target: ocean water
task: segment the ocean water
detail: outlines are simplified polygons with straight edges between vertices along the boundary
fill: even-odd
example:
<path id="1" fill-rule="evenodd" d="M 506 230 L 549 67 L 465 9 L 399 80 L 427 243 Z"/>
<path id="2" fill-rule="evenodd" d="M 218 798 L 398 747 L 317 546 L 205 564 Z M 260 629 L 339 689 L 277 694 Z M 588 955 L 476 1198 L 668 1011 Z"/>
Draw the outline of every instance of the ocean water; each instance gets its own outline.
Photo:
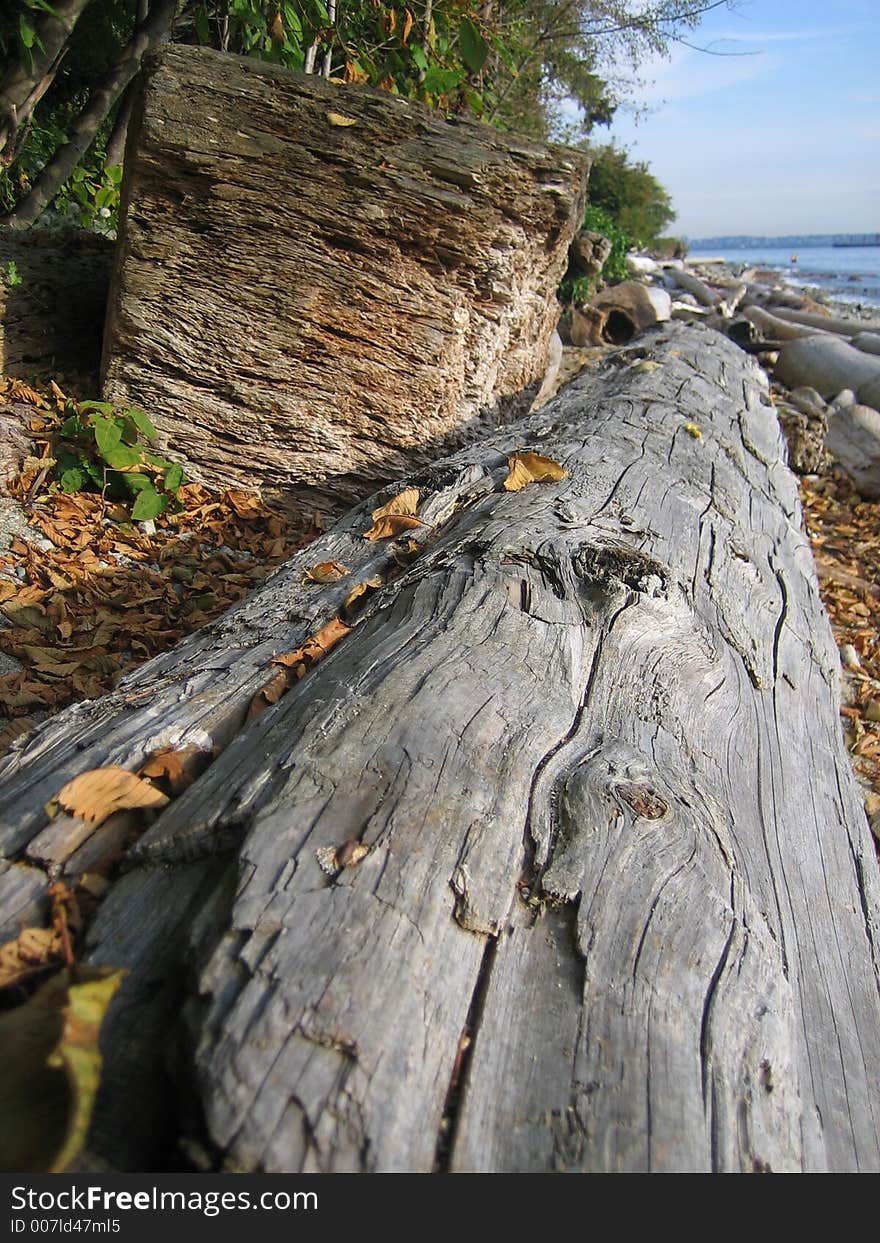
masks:
<path id="1" fill-rule="evenodd" d="M 777 271 L 787 284 L 805 288 L 815 288 L 835 300 L 880 309 L 880 247 L 846 247 L 817 246 L 798 248 L 795 262 L 793 250 L 777 248 L 733 248 L 712 252 L 712 257 L 722 257 L 730 264 L 761 267 Z M 709 258 L 709 251 L 689 253 L 688 259 L 699 261 L 701 253 Z"/>

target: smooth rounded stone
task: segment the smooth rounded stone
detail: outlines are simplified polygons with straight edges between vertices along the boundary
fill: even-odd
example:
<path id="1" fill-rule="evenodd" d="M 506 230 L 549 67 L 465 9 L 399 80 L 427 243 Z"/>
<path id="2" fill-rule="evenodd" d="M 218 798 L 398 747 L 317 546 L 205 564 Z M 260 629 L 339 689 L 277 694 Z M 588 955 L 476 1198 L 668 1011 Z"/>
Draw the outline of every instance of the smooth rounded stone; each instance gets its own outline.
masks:
<path id="1" fill-rule="evenodd" d="M 634 254 L 627 255 L 627 263 L 631 272 L 636 275 L 643 274 L 652 274 L 657 272 L 659 264 L 649 256 Z"/>
<path id="2" fill-rule="evenodd" d="M 880 499 L 880 412 L 866 405 L 856 404 L 846 407 L 834 409 L 828 421 L 826 445 L 862 496 L 868 499 Z"/>

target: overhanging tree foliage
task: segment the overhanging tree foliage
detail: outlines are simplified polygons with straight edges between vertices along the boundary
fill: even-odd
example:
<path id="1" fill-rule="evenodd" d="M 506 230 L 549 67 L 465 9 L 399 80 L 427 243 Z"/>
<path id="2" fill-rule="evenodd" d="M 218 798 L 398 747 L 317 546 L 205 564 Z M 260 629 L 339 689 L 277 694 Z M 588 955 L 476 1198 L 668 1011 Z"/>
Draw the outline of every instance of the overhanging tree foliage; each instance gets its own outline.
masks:
<path id="1" fill-rule="evenodd" d="M 8 213 L 5 223 L 21 227 L 35 219 L 56 194 L 80 203 L 89 217 L 110 212 L 118 200 L 118 178 L 105 172 L 120 160 L 130 98 L 125 91 L 137 71 L 143 51 L 166 37 L 268 60 L 344 82 L 365 83 L 422 101 L 449 113 L 470 113 L 504 127 L 552 137 L 583 138 L 596 125 L 610 122 L 618 97 L 604 76 L 622 60 L 637 65 L 646 55 L 663 51 L 707 11 L 729 0 L 662 0 L 644 5 L 632 0 L 361 0 L 63 0 L 14 0 L 0 15 L 0 51 L 10 66 L 0 78 L 0 205 Z"/>

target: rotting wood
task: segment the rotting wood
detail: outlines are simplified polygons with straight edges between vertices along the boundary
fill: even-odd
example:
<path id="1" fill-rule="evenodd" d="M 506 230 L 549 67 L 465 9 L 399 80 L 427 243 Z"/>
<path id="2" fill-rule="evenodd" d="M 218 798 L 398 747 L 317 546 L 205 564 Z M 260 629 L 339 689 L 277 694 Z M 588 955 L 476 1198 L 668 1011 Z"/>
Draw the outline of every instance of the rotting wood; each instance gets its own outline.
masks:
<path id="1" fill-rule="evenodd" d="M 207 770 L 157 817 L 106 898 L 89 933 L 89 959 L 130 969 L 107 1018 L 104 1082 L 91 1138 L 98 1155 L 131 1169 L 156 1160 L 157 1131 L 187 1129 L 221 1168 L 248 1170 L 431 1170 L 437 1151 L 451 1170 L 880 1170 L 877 1121 L 880 1032 L 877 863 L 837 720 L 838 655 L 820 602 L 797 494 L 762 373 L 719 333 L 671 324 L 571 384 L 530 419 L 403 481 L 418 488 L 424 528 L 378 546 L 362 538 L 381 494 L 297 556 L 237 609 L 125 680 L 108 700 L 65 711 L 6 758 L 6 852 L 20 852 L 47 823 L 41 805 L 79 770 L 115 762 L 136 771 L 151 747 L 203 731 L 222 751 Z M 369 595 L 350 632 L 270 709 L 240 729 L 250 698 L 271 673 L 271 654 L 295 648 L 339 612 L 353 582 L 382 573 L 388 584 Z M 507 456 L 517 447 L 558 459 L 567 477 L 506 492 Z M 325 587 L 301 581 L 310 564 L 335 560 L 352 574 Z M 356 840 L 371 849 L 331 878 L 321 865 Z M 176 1080 L 167 1084 L 165 1036 L 177 1050 Z M 193 1096 L 185 1121 L 176 1112 L 187 1084 Z"/>
<path id="2" fill-rule="evenodd" d="M 583 208 L 588 157 L 460 118 L 449 121 L 416 103 L 364 87 L 343 87 L 267 64 L 174 45 L 147 59 L 143 100 L 133 118 L 125 165 L 123 212 L 104 354 L 105 396 L 149 409 L 171 452 L 187 460 L 191 473 L 242 486 L 261 485 L 266 496 L 339 508 L 407 469 L 433 461 L 442 446 L 527 410 L 539 387 L 559 309 L 555 294 Z"/>

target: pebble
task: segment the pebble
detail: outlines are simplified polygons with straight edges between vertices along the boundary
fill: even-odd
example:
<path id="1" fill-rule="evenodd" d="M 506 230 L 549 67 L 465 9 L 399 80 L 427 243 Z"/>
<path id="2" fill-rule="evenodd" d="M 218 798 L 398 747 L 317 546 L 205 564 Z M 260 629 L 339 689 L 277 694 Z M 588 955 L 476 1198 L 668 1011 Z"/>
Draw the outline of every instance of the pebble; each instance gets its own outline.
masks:
<path id="1" fill-rule="evenodd" d="M 861 662 L 858 653 L 852 644 L 846 643 L 839 648 L 841 661 L 846 668 L 857 669 L 861 668 Z"/>

